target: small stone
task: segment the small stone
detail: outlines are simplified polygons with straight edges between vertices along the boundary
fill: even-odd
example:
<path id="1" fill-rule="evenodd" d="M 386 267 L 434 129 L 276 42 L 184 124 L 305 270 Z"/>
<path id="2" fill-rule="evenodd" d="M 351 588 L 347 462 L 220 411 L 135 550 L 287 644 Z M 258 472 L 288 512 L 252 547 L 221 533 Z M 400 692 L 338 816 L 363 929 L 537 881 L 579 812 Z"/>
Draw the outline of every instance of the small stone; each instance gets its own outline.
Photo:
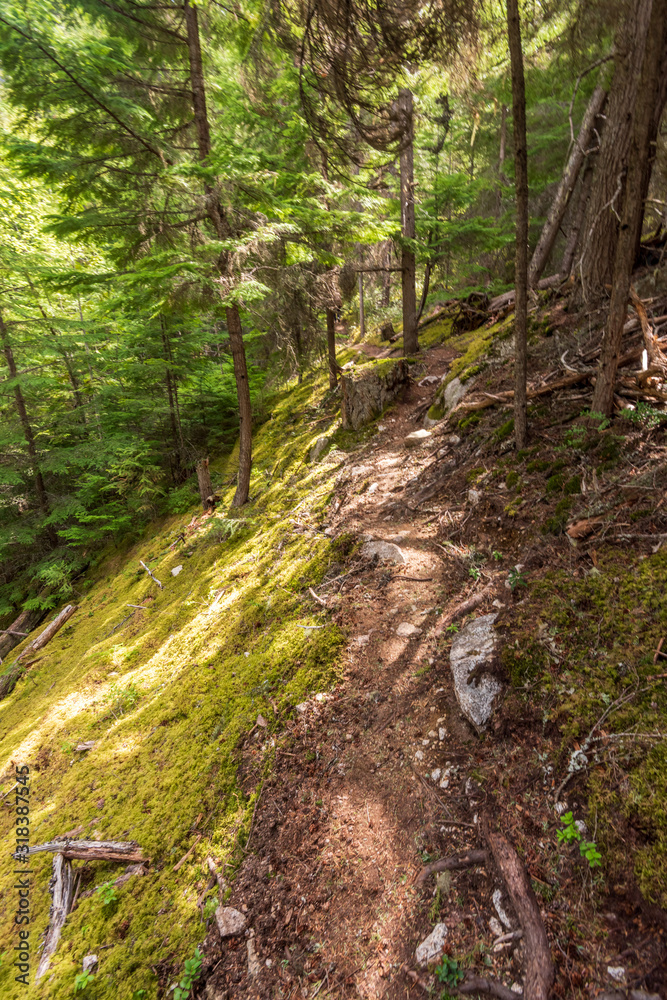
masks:
<path id="1" fill-rule="evenodd" d="M 379 540 L 367 541 L 362 547 L 361 552 L 362 557 L 369 559 L 375 556 L 382 560 L 402 564 L 406 563 L 406 559 L 400 548 L 395 544 Z"/>
<path id="2" fill-rule="evenodd" d="M 257 977 L 261 971 L 262 965 L 255 948 L 254 938 L 250 937 L 247 941 L 248 969 L 249 976 L 253 978 Z"/>
<path id="3" fill-rule="evenodd" d="M 447 934 L 447 926 L 443 923 L 437 923 L 431 933 L 417 948 L 415 952 L 415 960 L 420 967 L 425 968 L 430 964 L 439 959 L 442 954 Z"/>
<path id="4" fill-rule="evenodd" d="M 625 978 L 626 972 L 626 968 L 619 966 L 607 966 L 607 972 L 610 978 L 617 982 L 623 982 Z"/>
<path id="5" fill-rule="evenodd" d="M 378 424 L 377 426 L 377 430 L 380 431 L 384 431 L 386 428 L 386 426 L 382 424 Z"/>
<path id="6" fill-rule="evenodd" d="M 171 575 L 175 577 L 179 575 L 179 574 L 183 569 L 183 565 L 181 565 L 174 567 L 171 571 Z"/>
<path id="7" fill-rule="evenodd" d="M 423 752 L 421 750 L 417 750 L 415 754 L 415 759 L 420 761 L 423 760 L 424 756 Z"/>
<path id="8" fill-rule="evenodd" d="M 470 489 L 468 492 L 468 500 L 473 506 L 477 504 L 480 500 L 482 495 L 480 490 Z"/>
<path id="9" fill-rule="evenodd" d="M 316 461 L 324 451 L 330 442 L 330 438 L 325 435 L 319 436 L 311 447 L 309 453 L 309 460 L 312 462 Z"/>
<path id="10" fill-rule="evenodd" d="M 379 483 L 375 482 L 369 486 L 367 490 L 367 494 L 374 494 L 378 489 L 378 484 Z"/>
<path id="11" fill-rule="evenodd" d="M 439 781 L 439 780 L 441 776 L 441 769 L 439 768 L 435 768 L 431 773 L 431 779 L 435 782 Z"/>
<path id="12" fill-rule="evenodd" d="M 445 728 L 440 727 L 438 731 L 438 737 L 440 741 L 444 741 L 445 738 L 447 734 Z"/>
<path id="13" fill-rule="evenodd" d="M 243 913 L 233 907 L 223 906 L 219 906 L 215 912 L 216 921 L 220 935 L 223 938 L 240 935 L 245 930 L 247 921 Z"/>
<path id="14" fill-rule="evenodd" d="M 432 739 L 435 739 L 437 736 L 436 732 L 433 730 L 432 730 L 427 733 L 428 737 Z"/>
<path id="15" fill-rule="evenodd" d="M 98 963 L 98 956 L 95 954 L 87 954 L 83 959 L 82 967 L 84 972 L 91 972 L 97 967 Z"/>
<path id="16" fill-rule="evenodd" d="M 511 923 L 502 905 L 502 894 L 500 889 L 496 889 L 492 896 L 493 903 L 499 918 L 503 925 L 509 930 L 511 930 Z"/>
<path id="17" fill-rule="evenodd" d="M 427 443 L 432 437 L 432 432 L 422 428 L 407 435 L 404 441 L 405 446 L 409 448 L 414 447 L 420 447 Z"/>
<path id="18" fill-rule="evenodd" d="M 440 381 L 440 377 L 433 375 L 427 375 L 417 384 L 422 387 L 426 386 L 438 384 Z"/>
<path id="19" fill-rule="evenodd" d="M 296 712 L 301 715 L 305 715 L 309 707 L 307 702 L 303 702 L 296 705 Z"/>
<path id="20" fill-rule="evenodd" d="M 267 958 L 265 962 L 265 964 L 267 968 L 271 968 L 273 963 L 271 959 Z"/>
<path id="21" fill-rule="evenodd" d="M 351 733 L 347 733 L 345 737 L 346 741 L 350 742 L 351 741 L 353 740 L 353 736 Z"/>
<path id="22" fill-rule="evenodd" d="M 502 926 L 496 917 L 492 916 L 489 920 L 489 926 L 494 937 L 498 937 L 502 936 L 504 932 Z"/>
<path id="23" fill-rule="evenodd" d="M 439 783 L 439 787 L 443 789 L 444 789 L 448 788 L 449 784 L 449 778 L 447 777 L 443 777 Z"/>
<path id="24" fill-rule="evenodd" d="M 355 637 L 354 641 L 357 645 L 362 646 L 366 645 L 370 640 L 371 636 L 369 635 L 371 634 L 361 635 L 362 636 Z"/>
<path id="25" fill-rule="evenodd" d="M 450 653 L 450 662 L 457 700 L 463 713 L 479 732 L 484 730 L 490 718 L 495 700 L 502 690 L 502 686 L 494 676 L 483 673 L 476 684 L 468 684 L 469 674 L 477 667 L 482 667 L 491 660 L 497 648 L 498 638 L 493 628 L 497 615 L 495 613 L 474 619 L 467 624 L 454 637 Z"/>
<path id="26" fill-rule="evenodd" d="M 267 728 L 268 726 L 267 720 L 260 714 L 258 714 L 256 722 L 256 726 L 263 728 Z"/>
<path id="27" fill-rule="evenodd" d="M 409 638 L 419 636 L 423 630 L 409 623 L 403 622 L 397 627 L 396 634 L 400 637 Z"/>

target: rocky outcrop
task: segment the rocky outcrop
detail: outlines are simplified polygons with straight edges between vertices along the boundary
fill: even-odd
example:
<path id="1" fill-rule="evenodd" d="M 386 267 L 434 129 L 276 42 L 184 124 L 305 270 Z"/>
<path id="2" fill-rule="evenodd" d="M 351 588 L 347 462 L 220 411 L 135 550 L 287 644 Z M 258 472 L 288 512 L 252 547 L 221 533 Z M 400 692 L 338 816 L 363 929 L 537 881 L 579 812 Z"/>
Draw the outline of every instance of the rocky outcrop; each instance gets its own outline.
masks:
<path id="1" fill-rule="evenodd" d="M 497 614 L 488 614 L 472 620 L 454 637 L 450 654 L 450 663 L 458 702 L 462 712 L 480 733 L 484 730 L 492 713 L 495 699 L 503 688 L 494 675 L 484 673 L 484 667 L 491 664 L 498 647 L 498 638 L 493 628 Z"/>
<path id="2" fill-rule="evenodd" d="M 342 400 L 341 408 L 342 428 L 349 430 L 358 430 L 382 413 L 387 404 L 395 398 L 408 381 L 408 365 L 404 359 L 396 359 L 378 364 L 365 366 L 358 372 L 349 372 L 341 376 Z"/>

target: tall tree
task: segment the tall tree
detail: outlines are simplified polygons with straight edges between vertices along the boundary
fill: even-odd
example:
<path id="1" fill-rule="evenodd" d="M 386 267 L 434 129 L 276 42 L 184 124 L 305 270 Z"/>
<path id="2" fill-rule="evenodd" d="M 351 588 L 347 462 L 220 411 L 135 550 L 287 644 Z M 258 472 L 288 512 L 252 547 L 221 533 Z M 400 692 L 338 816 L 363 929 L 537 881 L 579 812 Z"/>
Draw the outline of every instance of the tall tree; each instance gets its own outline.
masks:
<path id="1" fill-rule="evenodd" d="M 637 80 L 633 89 L 637 96 L 637 101 L 631 117 L 631 137 L 625 189 L 625 195 L 613 267 L 611 299 L 608 320 L 604 331 L 599 371 L 592 400 L 592 411 L 610 416 L 613 409 L 614 387 L 631 284 L 631 278 L 638 237 L 643 217 L 644 178 L 648 169 L 652 124 L 661 84 L 660 68 L 664 55 L 665 34 L 667 30 L 667 0 L 652 0 L 642 62 L 633 70 Z"/>
<path id="2" fill-rule="evenodd" d="M 515 279 L 515 376 L 514 421 L 515 440 L 517 449 L 525 448 L 527 440 L 527 400 L 526 396 L 527 364 L 527 302 L 528 280 L 528 183 L 527 160 L 526 105 L 520 18 L 517 0 L 507 0 L 507 25 L 511 64 L 515 177 L 516 220 Z"/>
<path id="3" fill-rule="evenodd" d="M 403 345 L 405 355 L 413 354 L 419 350 L 418 337 L 416 303 L 416 266 L 414 244 L 416 236 L 414 174 L 414 109 L 412 92 L 404 87 L 400 92 L 396 105 L 401 137 L 400 142 L 400 191 L 402 234 L 403 241 L 401 270 L 402 278 Z"/>

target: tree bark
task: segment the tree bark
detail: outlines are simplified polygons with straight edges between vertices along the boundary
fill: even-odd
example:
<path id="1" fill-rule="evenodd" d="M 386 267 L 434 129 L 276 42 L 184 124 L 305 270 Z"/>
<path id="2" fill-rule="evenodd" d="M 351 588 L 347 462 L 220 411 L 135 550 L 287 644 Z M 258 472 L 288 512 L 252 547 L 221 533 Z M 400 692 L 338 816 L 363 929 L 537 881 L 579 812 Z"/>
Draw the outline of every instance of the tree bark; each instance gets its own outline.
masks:
<path id="1" fill-rule="evenodd" d="M 232 506 L 241 506 L 248 501 L 252 456 L 252 422 L 250 394 L 242 329 L 238 306 L 234 304 L 227 307 L 226 313 L 239 407 L 240 433 L 239 470 L 237 488 Z M 197 9 L 189 0 L 185 0 L 184 12 L 187 34 L 192 101 L 200 162 L 205 162 L 211 154 L 210 130 L 207 112 L 205 86 Z M 231 231 L 214 189 L 210 184 L 204 184 L 209 217 L 219 239 L 229 236 Z M 220 261 L 220 271 L 223 278 L 228 276 L 228 259 L 224 254 Z"/>
<path id="2" fill-rule="evenodd" d="M 583 225 L 589 203 L 594 169 L 593 157 L 597 154 L 592 154 L 588 158 L 580 181 L 577 204 L 573 216 L 560 268 L 560 276 L 563 281 L 569 277 L 572 271 Z"/>
<path id="3" fill-rule="evenodd" d="M 360 337 L 364 339 L 365 333 L 365 323 L 364 300 L 364 296 L 363 275 L 359 272 L 358 277 L 359 310 L 359 319 Z"/>
<path id="4" fill-rule="evenodd" d="M 636 4 L 627 4 L 628 17 L 621 22 L 616 40 L 617 58 L 608 101 L 605 126 L 597 159 L 591 194 L 582 235 L 582 243 L 577 268 L 584 300 L 594 303 L 606 297 L 606 286 L 612 282 L 620 220 L 623 214 L 632 135 L 634 110 L 640 97 L 639 84 L 654 0 L 636 0 Z"/>
<path id="5" fill-rule="evenodd" d="M 518 0 L 507 0 L 508 37 L 511 61 L 515 163 L 516 231 L 515 266 L 515 372 L 514 427 L 516 449 L 524 448 L 527 441 L 527 413 L 526 390 L 527 366 L 527 311 L 528 267 L 528 190 L 525 86 Z"/>
<path id="6" fill-rule="evenodd" d="M 327 337 L 328 364 L 329 374 L 329 383 L 330 389 L 336 389 L 338 383 L 337 376 L 338 368 L 336 360 L 335 325 L 335 309 L 328 307 L 326 311 Z"/>
<path id="7" fill-rule="evenodd" d="M 382 289 L 381 304 L 383 308 L 388 308 L 390 304 L 391 288 L 391 273 L 387 270 L 382 273 Z M 388 269 L 391 265 L 391 257 L 392 245 L 391 241 L 387 241 L 386 244 L 384 257 L 385 261 L 385 265 Z"/>
<path id="8" fill-rule="evenodd" d="M 637 102 L 632 123 L 632 134 L 629 151 L 625 198 L 615 254 L 609 315 L 602 342 L 600 366 L 592 401 L 592 411 L 610 416 L 613 410 L 614 387 L 631 284 L 631 278 L 638 232 L 641 228 L 643 211 L 642 196 L 642 179 L 647 169 L 650 152 L 649 143 L 653 117 L 659 94 L 660 80 L 659 68 L 663 57 L 663 42 L 667 25 L 667 0 L 653 0 L 642 62 L 637 68 Z"/>
<path id="9" fill-rule="evenodd" d="M 416 317 L 416 324 L 418 325 L 424 309 L 428 294 L 430 283 L 431 269 L 431 265 L 430 261 L 427 261 L 425 268 L 424 280 L 420 302 Z"/>
<path id="10" fill-rule="evenodd" d="M 59 853 L 53 858 L 53 873 L 49 884 L 49 888 L 52 895 L 49 924 L 41 956 L 34 980 L 38 982 L 48 969 L 52 955 L 56 950 L 63 926 L 71 906 L 74 887 L 71 862 Z"/>
<path id="11" fill-rule="evenodd" d="M 399 93 L 397 107 L 401 120 L 403 131 L 400 158 L 400 176 L 402 235 L 405 240 L 413 241 L 416 236 L 414 194 L 414 138 L 413 95 L 408 89 L 402 89 Z M 416 316 L 416 266 L 414 250 L 404 245 L 402 251 L 402 302 L 403 324 L 403 346 L 405 355 L 416 353 L 419 349 Z"/>
<path id="12" fill-rule="evenodd" d="M 210 510 L 211 504 L 209 500 L 213 492 L 209 466 L 209 458 L 207 457 L 200 460 L 196 463 L 196 470 L 198 481 L 198 486 L 201 500 L 204 511 Z"/>
<path id="13" fill-rule="evenodd" d="M 4 318 L 0 309 L 0 336 L 3 346 L 3 350 L 11 378 L 15 381 L 14 390 L 15 405 L 26 443 L 30 465 L 32 470 L 38 503 L 42 514 L 45 518 L 50 516 L 51 511 L 41 470 L 39 464 L 37 450 L 31 424 L 28 417 L 24 397 L 18 379 L 18 374 L 8 333 Z M 55 548 L 58 543 L 56 532 L 52 525 L 48 524 L 43 527 L 50 546 Z"/>
<path id="14" fill-rule="evenodd" d="M 239 312 L 237 306 L 227 308 L 227 325 L 234 368 L 239 408 L 239 466 L 237 486 L 232 506 L 237 507 L 243 506 L 248 501 L 252 461 L 252 416 L 247 367 Z"/>
<path id="15" fill-rule="evenodd" d="M 575 143 L 572 150 L 562 178 L 560 182 L 529 266 L 528 277 L 529 287 L 533 288 L 543 273 L 550 255 L 587 152 L 592 140 L 598 116 L 602 113 L 607 95 L 605 89 L 598 85 L 591 96 Z"/>
<path id="16" fill-rule="evenodd" d="M 28 653 L 36 651 L 42 648 L 49 642 L 74 614 L 77 610 L 77 606 L 68 604 L 46 628 L 29 646 L 27 646 L 19 656 L 17 662 L 24 658 Z"/>
<path id="17" fill-rule="evenodd" d="M 10 624 L 8 628 L 0 638 L 0 663 L 10 653 L 13 648 L 22 642 L 22 637 L 10 633 L 15 632 L 26 632 L 29 634 L 33 629 L 37 627 L 47 614 L 47 610 L 23 610 L 16 619 Z"/>

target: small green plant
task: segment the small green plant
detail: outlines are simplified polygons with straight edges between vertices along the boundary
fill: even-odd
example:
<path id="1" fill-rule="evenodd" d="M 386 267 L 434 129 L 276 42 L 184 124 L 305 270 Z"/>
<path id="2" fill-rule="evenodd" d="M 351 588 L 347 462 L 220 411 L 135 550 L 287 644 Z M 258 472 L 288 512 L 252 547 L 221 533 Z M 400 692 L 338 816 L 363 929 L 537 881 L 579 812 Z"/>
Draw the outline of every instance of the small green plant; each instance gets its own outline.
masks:
<path id="1" fill-rule="evenodd" d="M 516 567 L 513 567 L 508 574 L 508 580 L 511 591 L 514 592 L 518 587 L 527 587 L 527 581 L 523 572 Z"/>
<path id="2" fill-rule="evenodd" d="M 459 632 L 459 625 L 455 623 L 446 626 L 445 631 L 450 634 Z"/>
<path id="3" fill-rule="evenodd" d="M 465 975 L 457 960 L 445 955 L 440 965 L 436 967 L 435 972 L 440 982 L 448 986 L 455 987 L 464 979 Z"/>
<path id="4" fill-rule="evenodd" d="M 88 970 L 86 970 L 76 975 L 74 984 L 75 992 L 82 992 L 93 982 L 95 978 L 93 973 Z"/>
<path id="5" fill-rule="evenodd" d="M 569 845 L 575 843 L 579 843 L 580 854 L 588 861 L 590 868 L 601 867 L 601 855 L 597 850 L 596 843 L 586 841 L 583 837 L 581 832 L 574 820 L 572 812 L 568 812 L 561 817 L 561 821 L 563 828 L 557 831 L 557 838 L 559 843 Z"/>
<path id="6" fill-rule="evenodd" d="M 203 918 L 206 923 L 212 918 L 218 906 L 218 901 L 216 896 L 211 896 L 205 902 L 203 910 Z"/>
<path id="7" fill-rule="evenodd" d="M 495 549 L 492 553 L 492 557 L 495 561 L 499 561 L 503 559 L 503 557 L 502 553 L 496 550 Z"/>
<path id="8" fill-rule="evenodd" d="M 201 975 L 203 960 L 203 956 L 198 946 L 195 950 L 194 957 L 185 961 L 184 970 L 182 977 L 175 989 L 173 993 L 174 1000 L 186 1000 L 190 995 L 193 984 Z"/>
<path id="9" fill-rule="evenodd" d="M 102 909 L 112 909 L 118 901 L 118 895 L 114 886 L 110 881 L 99 886 L 95 890 L 101 902 Z"/>
<path id="10" fill-rule="evenodd" d="M 138 989 L 134 991 L 132 995 L 131 1000 L 144 1000 L 147 996 L 147 990 L 143 989 Z"/>
<path id="11" fill-rule="evenodd" d="M 133 684 L 128 685 L 125 689 L 116 684 L 112 684 L 105 700 L 110 703 L 110 712 L 117 718 L 133 708 L 139 700 L 141 694 L 137 687 Z"/>
<path id="12" fill-rule="evenodd" d="M 480 579 L 481 575 L 481 571 L 479 567 L 475 565 L 471 565 L 469 568 L 469 575 L 476 581 Z"/>
<path id="13" fill-rule="evenodd" d="M 649 429 L 653 429 L 661 424 L 662 422 L 667 421 L 667 413 L 659 410 L 649 404 L 639 401 L 634 410 L 623 410 L 623 417 L 634 423 L 639 424 Z"/>

